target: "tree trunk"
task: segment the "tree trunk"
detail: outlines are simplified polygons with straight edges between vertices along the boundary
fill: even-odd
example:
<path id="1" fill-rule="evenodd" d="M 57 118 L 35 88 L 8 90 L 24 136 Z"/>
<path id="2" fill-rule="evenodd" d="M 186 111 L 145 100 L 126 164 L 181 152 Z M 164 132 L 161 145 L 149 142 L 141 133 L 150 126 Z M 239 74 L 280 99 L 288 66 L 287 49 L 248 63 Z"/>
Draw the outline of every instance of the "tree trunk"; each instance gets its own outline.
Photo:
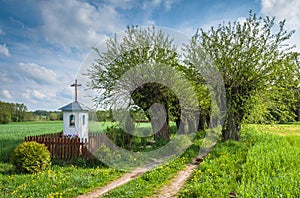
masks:
<path id="1" fill-rule="evenodd" d="M 209 113 L 208 112 L 205 116 L 205 122 L 209 129 L 211 126 L 211 117 Z"/>
<path id="2" fill-rule="evenodd" d="M 242 111 L 238 112 L 234 112 L 228 111 L 226 117 L 226 118 L 223 129 L 222 130 L 222 136 L 224 140 L 235 140 L 239 141 L 240 139 L 241 122 L 243 118 L 244 115 Z"/>
<path id="3" fill-rule="evenodd" d="M 296 116 L 297 114 L 296 121 L 299 122 L 300 122 L 300 104 L 298 108 L 297 106 L 297 111 Z"/>
<path id="4" fill-rule="evenodd" d="M 180 118 L 176 118 L 175 121 L 177 130 L 180 128 L 181 120 Z"/>
<path id="5" fill-rule="evenodd" d="M 170 137 L 169 117 L 168 113 L 168 105 L 165 101 L 163 106 L 164 106 L 166 114 L 165 120 L 161 120 L 162 117 L 164 117 L 162 112 L 160 112 L 160 109 L 157 109 L 155 110 L 157 114 L 156 116 L 152 117 L 151 122 L 152 127 L 154 134 L 154 138 L 155 140 L 162 139 L 168 141 L 169 141 Z"/>
<path id="6" fill-rule="evenodd" d="M 168 131 L 170 131 L 168 122 L 165 122 L 163 126 L 154 134 L 154 138 L 155 140 L 162 139 L 168 141 L 169 141 L 170 137 L 170 132 Z"/>
<path id="7" fill-rule="evenodd" d="M 188 134 L 193 133 L 195 133 L 197 129 L 196 124 L 196 120 L 194 119 L 189 119 L 188 122 Z"/>
<path id="8" fill-rule="evenodd" d="M 199 118 L 198 131 L 202 131 L 205 130 L 205 124 L 206 120 L 205 117 L 206 117 L 204 113 L 201 112 L 203 111 L 200 111 Z"/>
<path id="9" fill-rule="evenodd" d="M 131 147 L 131 143 L 132 137 L 130 134 L 126 133 L 124 133 L 124 145 L 123 146 L 128 149 L 132 148 Z"/>
<path id="10" fill-rule="evenodd" d="M 136 89 L 131 95 L 133 99 L 134 103 L 144 110 L 148 114 L 147 116 L 151 123 L 154 134 L 155 141 L 156 140 L 161 138 L 168 141 L 170 137 L 169 118 L 168 99 L 165 95 L 165 88 L 160 85 L 161 84 L 153 83 L 148 83 Z M 164 108 L 165 109 L 161 109 L 161 104 Z M 165 117 L 165 120 L 162 120 L 163 117 Z"/>

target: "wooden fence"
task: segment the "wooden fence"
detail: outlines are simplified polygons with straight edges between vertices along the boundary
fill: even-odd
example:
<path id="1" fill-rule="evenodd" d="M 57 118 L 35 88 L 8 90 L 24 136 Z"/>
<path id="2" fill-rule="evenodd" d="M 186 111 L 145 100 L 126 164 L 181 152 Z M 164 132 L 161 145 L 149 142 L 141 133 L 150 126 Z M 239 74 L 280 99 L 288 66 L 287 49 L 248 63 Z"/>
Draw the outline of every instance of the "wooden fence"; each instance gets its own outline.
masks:
<path id="1" fill-rule="evenodd" d="M 43 144 L 47 147 L 51 154 L 51 158 L 56 159 L 72 160 L 73 159 L 82 158 L 89 161 L 93 159 L 92 153 L 97 150 L 98 147 L 102 144 L 106 144 L 108 140 L 105 134 L 96 133 L 90 134 L 88 138 L 81 139 L 79 138 L 71 138 L 63 137 L 61 133 L 57 133 L 53 134 L 48 134 L 36 136 L 31 136 L 25 137 L 25 141 L 29 142 L 30 141 L 34 141 Z"/>

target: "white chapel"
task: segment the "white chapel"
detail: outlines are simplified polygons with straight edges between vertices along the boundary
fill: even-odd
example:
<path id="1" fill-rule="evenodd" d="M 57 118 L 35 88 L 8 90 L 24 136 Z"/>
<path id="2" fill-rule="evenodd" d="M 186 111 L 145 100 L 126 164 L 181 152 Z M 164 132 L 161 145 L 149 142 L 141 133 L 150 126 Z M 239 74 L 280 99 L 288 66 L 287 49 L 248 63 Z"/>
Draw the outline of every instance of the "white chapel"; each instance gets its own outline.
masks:
<path id="1" fill-rule="evenodd" d="M 77 87 L 82 85 L 77 83 L 77 79 L 76 79 L 74 84 L 70 85 L 75 88 L 75 101 L 63 107 L 59 108 L 59 110 L 62 110 L 63 114 L 63 135 L 73 137 L 77 136 L 82 139 L 83 138 L 88 138 L 88 116 L 89 108 L 82 104 L 77 101 Z"/>

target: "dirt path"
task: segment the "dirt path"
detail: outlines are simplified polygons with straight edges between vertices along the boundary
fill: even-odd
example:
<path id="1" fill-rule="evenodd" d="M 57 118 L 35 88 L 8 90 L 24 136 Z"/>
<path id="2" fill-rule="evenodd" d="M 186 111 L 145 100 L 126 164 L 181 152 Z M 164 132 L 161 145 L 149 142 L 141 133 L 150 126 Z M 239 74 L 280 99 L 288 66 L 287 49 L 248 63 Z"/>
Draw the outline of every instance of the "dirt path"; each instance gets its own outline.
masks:
<path id="1" fill-rule="evenodd" d="M 125 175 L 118 179 L 113 181 L 105 186 L 98 188 L 91 192 L 83 195 L 78 196 L 77 198 L 97 198 L 111 190 L 128 182 L 134 179 L 140 175 L 144 173 L 149 169 L 146 168 L 139 168 L 129 173 L 126 173 Z"/>
<path id="2" fill-rule="evenodd" d="M 154 167 L 163 162 L 166 159 L 162 159 L 158 160 L 153 159 L 154 162 L 153 163 L 141 168 L 138 168 L 128 173 L 127 173 L 120 178 L 115 180 L 111 182 L 105 186 L 97 188 L 90 192 L 83 195 L 78 196 L 77 198 L 97 198 L 114 189 L 115 188 L 125 184 L 141 175 L 150 170 Z"/>
<path id="3" fill-rule="evenodd" d="M 159 198 L 171 197 L 175 197 L 175 196 L 180 189 L 184 184 L 186 180 L 190 177 L 192 173 L 198 166 L 203 160 L 203 159 L 215 144 L 214 144 L 209 148 L 207 149 L 203 152 L 188 165 L 187 165 L 185 169 L 181 170 L 170 182 L 170 183 L 166 185 L 161 189 L 157 195 L 154 195 Z M 93 191 L 83 195 L 78 196 L 77 198 L 97 198 L 103 195 L 111 190 L 128 182 L 134 179 L 143 174 L 149 170 L 149 166 L 145 168 L 140 168 L 136 169 L 131 172 L 127 173 L 123 176 L 122 177 L 111 182 L 105 186 L 98 188 L 97 188 Z M 154 164 L 150 165 L 154 167 Z"/>
<path id="4" fill-rule="evenodd" d="M 186 181 L 191 175 L 192 173 L 198 166 L 197 164 L 189 164 L 185 169 L 180 171 L 175 178 L 172 179 L 169 184 L 167 184 L 160 190 L 159 194 L 155 195 L 154 196 L 154 197 L 161 198 L 171 197 L 175 197 L 177 193 L 182 187 Z"/>
<path id="5" fill-rule="evenodd" d="M 159 193 L 154 196 L 151 197 L 164 198 L 176 197 L 176 196 L 178 192 L 183 186 L 186 181 L 190 178 L 193 172 L 199 165 L 210 151 L 215 144 L 215 143 L 212 145 L 207 149 L 203 152 L 188 165 L 187 165 L 185 169 L 181 170 L 172 180 L 161 189 L 160 188 Z"/>

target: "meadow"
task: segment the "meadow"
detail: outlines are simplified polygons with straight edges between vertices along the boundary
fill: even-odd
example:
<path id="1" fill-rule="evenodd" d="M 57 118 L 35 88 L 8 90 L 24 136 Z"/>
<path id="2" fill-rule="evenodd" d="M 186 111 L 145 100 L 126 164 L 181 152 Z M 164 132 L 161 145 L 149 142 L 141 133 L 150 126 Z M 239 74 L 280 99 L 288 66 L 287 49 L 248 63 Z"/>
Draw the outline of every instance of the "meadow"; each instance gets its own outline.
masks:
<path id="1" fill-rule="evenodd" d="M 231 194 L 237 197 L 299 197 L 300 179 L 298 172 L 300 168 L 300 125 L 247 125 L 243 127 L 242 134 L 242 138 L 240 142 L 232 141 L 225 142 L 221 141 L 217 144 L 200 165 L 193 173 L 192 176 L 178 193 L 178 197 L 227 197 Z M 142 176 L 130 182 L 107 193 L 104 197 L 155 197 L 159 192 L 161 187 L 166 184 L 175 176 L 177 172 L 185 167 L 195 155 L 201 144 L 201 140 L 197 140 L 182 156 L 171 162 L 167 162 Z"/>
<path id="2" fill-rule="evenodd" d="M 10 155 L 14 148 L 23 141 L 25 136 L 29 136 L 53 133 L 62 131 L 63 125 L 62 121 L 53 121 L 49 122 L 26 122 L 12 123 L 5 125 L 0 125 L 0 180 L 1 184 L 0 191 L 0 197 L 74 197 L 92 190 L 96 187 L 101 187 L 113 180 L 122 176 L 125 172 L 110 168 L 100 163 L 93 164 L 91 165 L 80 159 L 67 163 L 55 161 L 51 167 L 46 171 L 41 172 L 37 174 L 22 174 L 16 173 L 13 166 L 9 163 Z M 107 127 L 117 124 L 110 122 L 105 122 L 101 123 L 97 122 L 89 122 L 89 130 L 94 133 L 105 131 Z M 149 123 L 140 123 L 136 125 L 138 130 L 144 130 L 149 129 Z"/>
<path id="3" fill-rule="evenodd" d="M 300 168 L 300 125 L 285 124 L 287 125 L 243 125 L 241 142 L 231 141 L 219 142 L 195 171 L 192 176 L 178 194 L 179 197 L 228 197 L 230 192 L 239 197 L 299 197 L 300 179 L 298 172 Z M 124 172 L 101 165 L 88 165 L 83 161 L 78 160 L 75 164 L 54 164 L 47 170 L 37 174 L 21 174 L 15 173 L 14 169 L 8 160 L 11 150 L 17 145 L 23 141 L 25 136 L 57 132 L 62 131 L 62 122 L 29 122 L 27 123 L 12 123 L 8 125 L 1 125 L 0 130 L 0 180 L 1 184 L 0 191 L 1 197 L 74 197 L 92 190 L 96 187 L 103 186 L 113 180 L 122 176 Z M 105 197 L 149 197 L 155 195 L 163 185 L 167 183 L 197 155 L 204 134 L 202 131 L 192 146 L 178 158 L 170 160 L 132 181 L 109 192 Z M 101 124 L 92 122 L 91 127 L 94 131 L 103 130 L 112 123 Z M 145 129 L 150 125 L 146 123 L 138 126 Z"/>
<path id="4" fill-rule="evenodd" d="M 21 123 L 15 122 L 4 125 L 0 125 L 0 162 L 8 162 L 10 154 L 12 151 L 16 146 L 24 141 L 25 136 L 41 135 L 42 134 L 53 133 L 62 131 L 63 125 L 64 124 L 60 121 L 55 121 L 51 122 L 19 122 Z"/>
<path id="5" fill-rule="evenodd" d="M 29 122 L 11 123 L 7 125 L 1 125 L 0 130 L 0 183 L 1 181 L 0 193 L 1 197 L 73 197 L 87 192 L 98 186 L 102 186 L 115 179 L 121 176 L 124 172 L 99 165 L 89 166 L 82 159 L 71 163 L 74 165 L 66 164 L 54 164 L 46 171 L 36 174 L 19 174 L 15 173 L 14 168 L 9 162 L 9 158 L 12 151 L 17 145 L 23 141 L 25 136 L 36 135 L 59 132 L 62 131 L 63 123 L 60 121 L 55 121 L 51 122 Z M 100 126 L 104 130 L 105 126 L 112 123 L 101 124 L 97 123 L 91 123 L 91 127 L 95 132 Z"/>
<path id="6" fill-rule="evenodd" d="M 300 125 L 248 125 L 244 127 L 242 134 L 242 141 L 238 142 L 233 141 L 221 142 L 216 146 L 204 161 L 193 174 L 193 175 L 181 190 L 178 197 L 228 197 L 230 193 L 238 197 L 300 197 L 300 177 L 299 173 L 300 167 Z"/>

